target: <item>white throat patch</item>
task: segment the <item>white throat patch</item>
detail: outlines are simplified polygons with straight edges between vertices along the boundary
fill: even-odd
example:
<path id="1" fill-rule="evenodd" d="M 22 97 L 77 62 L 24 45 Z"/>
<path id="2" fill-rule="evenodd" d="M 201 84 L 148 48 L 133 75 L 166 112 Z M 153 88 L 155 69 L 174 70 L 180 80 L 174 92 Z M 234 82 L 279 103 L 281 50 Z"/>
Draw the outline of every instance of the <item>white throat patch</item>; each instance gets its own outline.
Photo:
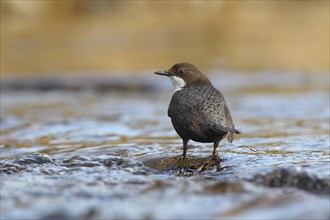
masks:
<path id="1" fill-rule="evenodd" d="M 176 76 L 170 76 L 171 81 L 175 90 L 176 91 L 180 90 L 186 85 L 185 81 L 181 78 Z"/>

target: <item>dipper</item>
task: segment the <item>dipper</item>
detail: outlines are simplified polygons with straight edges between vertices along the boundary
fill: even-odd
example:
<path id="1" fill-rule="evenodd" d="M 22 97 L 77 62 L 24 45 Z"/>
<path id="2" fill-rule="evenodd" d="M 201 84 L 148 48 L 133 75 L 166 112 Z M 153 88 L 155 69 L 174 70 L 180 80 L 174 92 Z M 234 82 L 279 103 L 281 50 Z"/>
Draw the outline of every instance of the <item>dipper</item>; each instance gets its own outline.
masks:
<path id="1" fill-rule="evenodd" d="M 214 143 L 213 156 L 218 158 L 218 146 L 220 141 L 227 136 L 227 140 L 231 143 L 233 140 L 233 135 L 241 133 L 235 128 L 229 109 L 222 93 L 215 88 L 207 77 L 195 66 L 189 63 L 177 63 L 168 70 L 155 72 L 155 74 L 169 77 L 171 80 L 175 90 L 168 108 L 168 115 L 171 119 L 174 128 L 183 141 L 183 150 L 182 159 L 186 159 L 187 145 L 189 140 L 205 143 Z"/>

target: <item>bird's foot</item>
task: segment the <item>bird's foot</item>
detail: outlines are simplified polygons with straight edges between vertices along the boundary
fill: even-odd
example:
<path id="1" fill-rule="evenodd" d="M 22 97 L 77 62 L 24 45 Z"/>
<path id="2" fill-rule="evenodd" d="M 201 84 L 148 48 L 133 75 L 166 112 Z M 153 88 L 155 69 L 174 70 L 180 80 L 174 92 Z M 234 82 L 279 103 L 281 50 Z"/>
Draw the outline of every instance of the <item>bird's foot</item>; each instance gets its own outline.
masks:
<path id="1" fill-rule="evenodd" d="M 216 166 L 218 171 L 220 164 L 221 160 L 222 161 L 219 157 L 218 155 L 212 155 L 210 158 L 206 159 L 206 161 L 201 164 L 198 168 L 197 170 L 200 172 L 211 169 L 212 167 Z"/>
<path id="2" fill-rule="evenodd" d="M 211 161 L 212 159 L 214 162 L 219 164 L 222 160 L 218 155 L 217 153 L 216 155 L 212 155 Z"/>
<path id="3" fill-rule="evenodd" d="M 180 156 L 178 160 L 176 162 L 174 166 L 174 168 L 179 170 L 178 175 L 183 176 L 190 176 L 194 175 L 194 170 L 189 167 L 190 166 L 189 163 L 190 158 L 188 158 L 182 155 L 183 156 Z"/>
<path id="4" fill-rule="evenodd" d="M 178 160 L 176 162 L 174 166 L 176 168 L 185 168 L 187 165 L 187 158 L 184 156 L 180 156 Z"/>

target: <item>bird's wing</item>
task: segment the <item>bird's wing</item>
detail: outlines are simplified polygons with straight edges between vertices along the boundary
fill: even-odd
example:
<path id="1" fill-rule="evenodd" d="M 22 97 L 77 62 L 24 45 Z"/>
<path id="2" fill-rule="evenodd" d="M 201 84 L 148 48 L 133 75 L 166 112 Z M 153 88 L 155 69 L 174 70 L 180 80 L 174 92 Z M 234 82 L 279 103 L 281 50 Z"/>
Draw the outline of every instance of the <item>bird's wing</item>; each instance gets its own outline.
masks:
<path id="1" fill-rule="evenodd" d="M 183 96 L 181 91 L 176 91 L 173 95 L 171 99 L 170 103 L 168 107 L 168 112 L 167 110 L 168 117 L 171 117 L 176 114 L 180 114 L 183 110 L 186 105 L 186 104 L 190 105 L 189 104 L 184 102 L 186 100 L 181 97 Z M 190 99 L 188 98 L 187 98 L 188 100 Z"/>
<path id="2" fill-rule="evenodd" d="M 215 99 L 213 104 L 208 106 L 210 106 L 207 110 L 215 113 L 213 114 L 205 114 L 205 118 L 208 123 L 207 124 L 209 128 L 212 132 L 218 133 L 220 134 L 227 133 L 227 138 L 230 143 L 233 141 L 233 134 L 236 134 L 240 132 L 234 128 L 234 123 L 232 119 L 231 114 L 224 98 L 223 99 L 223 95 L 219 92 L 222 95 L 217 95 L 218 99 Z"/>

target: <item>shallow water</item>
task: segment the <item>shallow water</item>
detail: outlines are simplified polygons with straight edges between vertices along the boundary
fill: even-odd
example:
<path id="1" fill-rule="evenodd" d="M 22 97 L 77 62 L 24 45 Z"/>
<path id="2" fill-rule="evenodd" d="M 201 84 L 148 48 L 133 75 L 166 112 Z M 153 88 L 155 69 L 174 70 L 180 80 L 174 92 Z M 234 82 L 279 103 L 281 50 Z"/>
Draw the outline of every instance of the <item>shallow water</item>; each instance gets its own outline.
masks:
<path id="1" fill-rule="evenodd" d="M 23 218 L 38 219 L 50 218 L 65 219 L 119 219 L 178 219 L 246 218 L 261 219 L 329 219 L 330 170 L 329 163 L 329 97 L 328 78 L 327 74 L 313 75 L 298 73 L 287 73 L 265 72 L 253 74 L 241 73 L 220 73 L 214 70 L 211 77 L 216 87 L 221 89 L 227 98 L 236 126 L 242 132 L 232 144 L 222 141 L 219 148 L 221 162 L 204 170 L 202 166 L 211 161 L 212 145 L 190 142 L 188 150 L 189 161 L 185 168 L 176 162 L 182 152 L 182 145 L 167 116 L 167 108 L 172 92 L 169 80 L 155 76 L 143 76 L 129 90 L 126 85 L 130 83 L 129 79 L 121 80 L 114 89 L 110 79 L 108 89 L 97 90 L 93 87 L 74 89 L 53 86 L 51 91 L 40 90 L 36 86 L 20 88 L 7 86 L 1 93 L 1 160 L 0 164 L 1 178 L 1 219 L 19 219 Z M 146 90 L 139 88 L 147 86 L 151 84 Z"/>

